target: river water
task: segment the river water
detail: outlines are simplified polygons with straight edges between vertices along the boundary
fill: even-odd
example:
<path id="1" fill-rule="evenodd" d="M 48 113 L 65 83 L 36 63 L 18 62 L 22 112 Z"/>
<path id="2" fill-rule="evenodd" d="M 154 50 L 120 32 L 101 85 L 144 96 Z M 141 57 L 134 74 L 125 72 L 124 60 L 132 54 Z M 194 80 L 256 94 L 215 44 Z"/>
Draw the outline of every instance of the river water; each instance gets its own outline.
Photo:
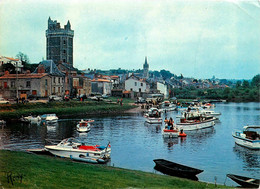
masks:
<path id="1" fill-rule="evenodd" d="M 260 151 L 250 150 L 236 145 L 232 136 L 233 130 L 239 130 L 246 125 L 260 125 L 260 103 L 218 103 L 213 110 L 221 113 L 220 119 L 214 127 L 196 131 L 187 131 L 187 137 L 183 139 L 179 138 L 163 138 L 161 132 L 163 125 L 146 124 L 145 119 L 142 114 L 109 116 L 97 116 L 87 117 L 95 120 L 89 133 L 78 133 L 76 130 L 76 123 L 82 118 L 68 119 L 62 119 L 55 125 L 50 126 L 44 125 L 31 125 L 16 123 L 7 124 L 4 128 L 0 129 L 0 149 L 4 149 L 23 150 L 31 148 L 43 148 L 45 144 L 45 139 L 51 139 L 60 140 L 64 138 L 73 137 L 86 141 L 90 144 L 95 144 L 106 145 L 110 141 L 112 150 L 110 165 L 113 166 L 162 174 L 154 169 L 154 165 L 153 159 L 161 158 L 205 170 L 198 176 L 199 180 L 209 182 L 236 186 L 238 185 L 225 176 L 229 173 L 258 178 L 260 177 Z M 171 112 L 167 112 L 167 117 L 173 117 L 176 121 L 176 117 L 179 113 L 175 111 Z"/>

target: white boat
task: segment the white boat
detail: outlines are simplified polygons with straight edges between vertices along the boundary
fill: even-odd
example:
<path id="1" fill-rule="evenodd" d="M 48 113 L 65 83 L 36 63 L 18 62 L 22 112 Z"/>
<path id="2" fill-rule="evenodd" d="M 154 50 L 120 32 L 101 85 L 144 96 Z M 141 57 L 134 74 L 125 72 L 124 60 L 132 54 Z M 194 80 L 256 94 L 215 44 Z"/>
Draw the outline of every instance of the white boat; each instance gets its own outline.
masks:
<path id="1" fill-rule="evenodd" d="M 93 163 L 104 163 L 110 159 L 111 149 L 110 143 L 106 146 L 92 145 L 86 145 L 85 143 L 81 142 L 74 138 L 69 138 L 61 141 L 59 144 L 55 145 L 47 145 L 45 146 L 45 150 L 49 151 L 51 153 L 56 156 L 70 158 L 75 160 Z"/>
<path id="2" fill-rule="evenodd" d="M 212 116 L 200 113 L 201 112 L 195 111 L 193 112 L 184 112 L 182 117 L 180 118 L 180 122 L 176 123 L 176 125 L 180 130 L 182 129 L 185 131 L 195 130 L 202 129 L 214 126 L 216 118 Z"/>
<path id="3" fill-rule="evenodd" d="M 237 131 L 232 134 L 235 140 L 235 143 L 241 146 L 246 147 L 250 149 L 254 149 L 259 150 L 260 148 L 260 126 L 244 126 L 243 129 L 243 131 Z"/>
<path id="4" fill-rule="evenodd" d="M 56 123 L 58 120 L 58 116 L 57 118 L 56 114 L 45 114 L 41 116 L 41 119 L 46 121 L 46 123 L 51 124 L 52 123 Z"/>
<path id="5" fill-rule="evenodd" d="M 77 131 L 80 132 L 89 132 L 90 130 L 90 122 L 94 122 L 94 120 L 81 120 L 77 125 Z"/>
<path id="6" fill-rule="evenodd" d="M 156 108 L 150 108 L 146 114 L 143 116 L 146 118 L 146 122 L 152 124 L 157 124 L 162 123 L 161 112 Z"/>
<path id="7" fill-rule="evenodd" d="M 41 121 L 41 117 L 40 116 L 34 117 L 36 116 L 30 116 L 32 115 L 24 117 L 23 118 L 25 122 L 34 123 L 39 123 Z"/>

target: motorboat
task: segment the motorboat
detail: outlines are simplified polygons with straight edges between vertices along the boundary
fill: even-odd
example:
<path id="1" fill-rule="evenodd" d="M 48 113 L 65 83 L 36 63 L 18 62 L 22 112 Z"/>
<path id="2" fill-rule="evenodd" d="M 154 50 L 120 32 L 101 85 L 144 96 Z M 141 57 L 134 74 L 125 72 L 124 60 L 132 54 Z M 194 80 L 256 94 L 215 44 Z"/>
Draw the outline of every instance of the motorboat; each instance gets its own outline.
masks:
<path id="1" fill-rule="evenodd" d="M 182 129 L 185 131 L 195 130 L 202 129 L 210 127 L 212 127 L 216 124 L 215 123 L 216 118 L 210 115 L 205 114 L 201 113 L 198 111 L 185 111 L 181 117 L 179 122 L 176 123 L 176 125 L 180 130 Z"/>
<path id="2" fill-rule="evenodd" d="M 220 112 L 216 112 L 212 110 L 200 108 L 198 108 L 198 110 L 200 113 L 215 117 L 216 119 L 220 119 L 219 118 L 221 114 Z"/>
<path id="3" fill-rule="evenodd" d="M 4 120 L 0 120 L 0 125 L 5 125 L 6 123 L 6 121 Z"/>
<path id="4" fill-rule="evenodd" d="M 156 108 L 150 108 L 146 114 L 143 116 L 146 118 L 146 122 L 152 124 L 157 124 L 162 123 L 161 112 Z"/>
<path id="5" fill-rule="evenodd" d="M 34 116 L 31 115 L 27 116 L 23 117 L 22 116 L 21 121 L 31 123 L 39 123 L 41 121 L 41 117 L 39 116 Z"/>
<path id="6" fill-rule="evenodd" d="M 42 121 L 43 120 L 47 122 L 45 123 L 51 124 L 52 123 L 56 123 L 58 120 L 58 116 L 57 118 L 56 114 L 45 114 L 41 116 Z"/>
<path id="7" fill-rule="evenodd" d="M 259 150 L 260 148 L 260 126 L 244 126 L 243 129 L 243 131 L 236 131 L 232 133 L 233 138 L 234 136 L 235 142 L 235 143 L 241 146 L 246 147 L 250 149 L 254 149 Z"/>
<path id="8" fill-rule="evenodd" d="M 107 146 L 93 145 L 87 145 L 83 142 L 81 142 L 78 140 L 74 138 L 66 138 L 68 139 L 63 139 L 61 142 L 56 145 L 47 145 L 45 146 L 45 150 L 49 151 L 53 155 L 61 157 L 70 158 L 74 160 L 87 162 L 92 163 L 104 163 L 108 161 L 110 159 L 111 149 L 110 143 L 109 142 Z"/>
<path id="9" fill-rule="evenodd" d="M 95 121 L 93 120 L 81 120 L 77 125 L 77 131 L 80 132 L 89 132 L 90 130 L 90 123 Z"/>
<path id="10" fill-rule="evenodd" d="M 231 174 L 227 174 L 227 178 L 228 177 L 240 185 L 245 188 L 259 188 L 260 184 L 260 180 L 255 178 L 253 178 L 242 176 Z"/>
<path id="11" fill-rule="evenodd" d="M 176 126 L 174 123 L 173 127 L 169 126 L 166 124 L 165 128 L 162 130 L 162 133 L 163 137 L 169 137 L 167 138 L 176 137 L 184 137 L 188 136 L 183 132 L 183 130 L 180 131 Z"/>
<path id="12" fill-rule="evenodd" d="M 156 163 L 155 169 L 165 174 L 171 175 L 174 176 L 178 176 L 188 178 L 193 178 L 198 174 L 202 172 L 203 172 L 203 170 L 195 168 L 180 164 L 163 159 L 154 159 L 155 165 Z"/>

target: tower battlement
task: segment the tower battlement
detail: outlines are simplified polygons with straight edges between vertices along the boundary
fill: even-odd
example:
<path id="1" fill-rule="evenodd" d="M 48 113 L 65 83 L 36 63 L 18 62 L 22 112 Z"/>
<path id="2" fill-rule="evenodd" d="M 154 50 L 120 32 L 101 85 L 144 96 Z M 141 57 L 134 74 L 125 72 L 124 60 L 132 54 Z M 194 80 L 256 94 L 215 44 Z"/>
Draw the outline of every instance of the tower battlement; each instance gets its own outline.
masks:
<path id="1" fill-rule="evenodd" d="M 71 29 L 71 25 L 69 20 L 65 26 L 64 24 L 64 28 L 61 28 L 60 23 L 56 21 L 58 20 L 52 20 L 49 16 L 48 23 L 48 28 L 46 31 L 46 57 L 48 60 L 52 60 L 57 64 L 62 62 L 63 63 L 67 63 L 73 66 L 73 44 L 74 30 Z"/>

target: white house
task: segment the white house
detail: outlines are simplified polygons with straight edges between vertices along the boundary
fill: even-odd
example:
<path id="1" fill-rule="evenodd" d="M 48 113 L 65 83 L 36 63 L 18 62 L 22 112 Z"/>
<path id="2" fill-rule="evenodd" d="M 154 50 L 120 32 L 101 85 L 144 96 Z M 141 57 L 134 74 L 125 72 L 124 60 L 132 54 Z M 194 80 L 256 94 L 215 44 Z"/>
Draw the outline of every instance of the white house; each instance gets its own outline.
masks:
<path id="1" fill-rule="evenodd" d="M 163 84 L 164 83 L 157 82 L 157 89 L 158 91 L 159 89 L 160 93 L 164 94 L 164 98 L 168 98 L 169 94 L 168 90 L 167 85 Z"/>
<path id="2" fill-rule="evenodd" d="M 2 66 L 4 64 L 10 63 L 15 67 L 17 67 L 17 71 L 18 71 L 20 72 L 22 67 L 23 67 L 21 60 L 8 57 L 0 56 L 0 66 Z"/>
<path id="3" fill-rule="evenodd" d="M 126 80 L 125 83 L 125 90 L 127 91 L 142 92 L 148 92 L 149 88 L 148 84 L 143 80 L 141 80 L 133 76 L 132 76 Z"/>

